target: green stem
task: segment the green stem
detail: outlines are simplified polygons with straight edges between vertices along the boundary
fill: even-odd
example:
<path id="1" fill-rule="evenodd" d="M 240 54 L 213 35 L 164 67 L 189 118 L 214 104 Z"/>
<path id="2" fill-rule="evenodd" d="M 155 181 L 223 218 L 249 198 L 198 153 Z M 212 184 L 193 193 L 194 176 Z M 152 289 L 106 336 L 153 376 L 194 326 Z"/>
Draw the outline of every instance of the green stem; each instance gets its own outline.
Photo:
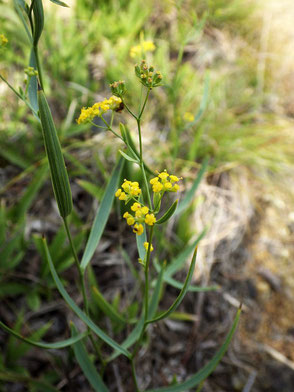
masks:
<path id="1" fill-rule="evenodd" d="M 124 98 L 120 98 L 122 99 L 122 102 L 127 111 L 137 120 L 137 116 L 131 111 L 123 99 Z"/>
<path id="2" fill-rule="evenodd" d="M 0 74 L 0 77 L 9 88 L 13 91 L 15 95 L 23 101 L 32 111 L 35 114 L 36 118 L 39 118 L 37 113 L 30 104 L 21 94 L 17 92 L 9 82 Z"/>
<path id="3" fill-rule="evenodd" d="M 44 90 L 43 78 L 42 74 L 42 70 L 39 58 L 38 52 L 38 48 L 39 47 L 35 46 L 33 48 L 35 56 L 37 67 L 39 80 L 40 82 L 40 84 L 43 90 Z"/>
<path id="4" fill-rule="evenodd" d="M 135 368 L 134 360 L 132 357 L 131 361 L 132 375 L 135 386 L 135 390 L 136 392 L 140 392 L 140 391 L 137 380 Z"/>
<path id="5" fill-rule="evenodd" d="M 151 247 L 153 234 L 154 226 L 151 226 L 150 231 L 149 240 L 149 244 L 147 252 L 145 270 L 145 278 L 144 299 L 144 324 L 139 338 L 136 343 L 131 359 L 133 360 L 135 357 L 141 344 L 146 328 L 148 324 L 149 302 L 149 271 L 150 261 Z"/>
<path id="6" fill-rule="evenodd" d="M 143 106 L 139 115 L 138 118 L 141 119 L 143 113 L 146 105 L 147 101 L 148 100 L 151 89 L 149 87 L 145 98 L 145 100 Z"/>
<path id="7" fill-rule="evenodd" d="M 108 130 L 111 132 L 117 137 L 124 142 L 123 138 L 116 132 L 115 132 L 103 117 L 102 114 L 100 117 L 101 119 L 105 124 Z M 96 126 L 96 124 L 92 123 L 92 124 Z"/>

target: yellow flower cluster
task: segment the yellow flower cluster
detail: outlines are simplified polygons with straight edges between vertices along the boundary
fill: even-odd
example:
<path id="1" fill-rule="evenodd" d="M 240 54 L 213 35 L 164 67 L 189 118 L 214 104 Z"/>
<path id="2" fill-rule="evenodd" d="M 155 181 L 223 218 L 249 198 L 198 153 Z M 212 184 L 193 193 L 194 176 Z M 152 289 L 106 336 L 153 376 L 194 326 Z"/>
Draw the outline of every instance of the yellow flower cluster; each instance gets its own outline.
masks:
<path id="1" fill-rule="evenodd" d="M 167 191 L 172 192 L 176 192 L 179 190 L 179 186 L 177 183 L 183 178 L 178 178 L 178 177 L 174 175 L 170 175 L 165 169 L 164 171 L 160 173 L 159 172 L 157 177 L 155 177 L 150 180 L 150 184 L 152 185 L 152 189 L 154 193 L 158 193 Z"/>
<path id="2" fill-rule="evenodd" d="M 125 179 L 123 183 L 120 188 L 116 191 L 115 195 L 119 200 L 123 201 L 127 204 L 131 200 L 135 200 L 131 207 L 131 211 L 134 213 L 125 212 L 123 216 L 129 226 L 133 226 L 133 232 L 137 234 L 137 235 L 141 235 L 144 231 L 143 223 L 144 223 L 150 226 L 154 225 L 156 221 L 154 214 L 149 212 L 149 208 L 143 205 L 137 201 L 141 193 L 141 190 L 138 182 L 132 182 Z"/>
<path id="3" fill-rule="evenodd" d="M 148 41 L 142 41 L 139 45 L 133 46 L 130 50 L 130 55 L 133 59 L 134 58 L 138 56 L 142 56 L 144 53 L 149 52 L 153 52 L 155 49 L 156 48 L 154 44 L 151 40 L 146 40 Z"/>
<path id="4" fill-rule="evenodd" d="M 87 123 L 93 121 L 94 118 L 98 116 L 102 116 L 103 114 L 109 110 L 117 110 L 120 106 L 122 102 L 121 98 L 115 96 L 111 96 L 110 98 L 100 102 L 95 103 L 92 107 L 84 108 L 82 108 L 81 113 L 77 121 L 78 124 Z"/>
<path id="5" fill-rule="evenodd" d="M 8 42 L 8 40 L 4 34 L 0 34 L 0 46 L 5 46 Z"/>
<path id="6" fill-rule="evenodd" d="M 149 213 L 149 208 L 145 206 L 142 206 L 140 203 L 136 202 L 131 206 L 131 210 L 136 214 L 133 215 L 128 212 L 125 212 L 123 216 L 125 218 L 128 225 L 133 226 L 133 232 L 137 234 L 137 235 L 141 235 L 144 231 L 143 223 L 145 223 L 150 226 L 153 226 L 156 221 L 156 219 L 153 213 Z"/>
<path id="7" fill-rule="evenodd" d="M 138 182 L 132 182 L 125 179 L 123 184 L 121 186 L 122 189 L 119 188 L 114 195 L 119 198 L 119 200 L 125 201 L 126 203 L 131 199 L 140 195 L 141 194 L 141 190 Z"/>

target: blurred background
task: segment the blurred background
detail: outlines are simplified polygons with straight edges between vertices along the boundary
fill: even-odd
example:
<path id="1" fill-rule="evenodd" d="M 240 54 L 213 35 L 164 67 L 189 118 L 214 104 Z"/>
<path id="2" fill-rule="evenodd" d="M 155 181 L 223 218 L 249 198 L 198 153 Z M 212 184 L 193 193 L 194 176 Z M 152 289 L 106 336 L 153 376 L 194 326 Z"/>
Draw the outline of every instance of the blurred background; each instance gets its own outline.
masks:
<path id="1" fill-rule="evenodd" d="M 241 300 L 243 313 L 238 332 L 225 358 L 203 386 L 203 391 L 288 392 L 294 390 L 294 251 L 293 156 L 294 138 L 294 3 L 290 0 L 146 0 L 71 0 L 67 9 L 45 0 L 45 28 L 39 45 L 45 87 L 64 151 L 76 207 L 70 221 L 74 228 L 76 246 L 81 252 L 121 144 L 110 134 L 75 123 L 81 108 L 110 96 L 109 84 L 116 80 L 125 80 L 127 88 L 126 102 L 135 108 L 142 92 L 134 73 L 134 64 L 144 57 L 162 73 L 164 86 L 153 90 L 143 120 L 144 159 L 155 170 L 167 169 L 184 178 L 181 191 L 188 190 L 204 162 L 208 162 L 207 169 L 190 208 L 155 238 L 159 258 L 168 260 L 178 256 L 206 227 L 208 232 L 200 244 L 194 284 L 201 286 L 218 286 L 218 290 L 189 293 L 177 316 L 150 331 L 153 341 L 146 351 L 139 374 L 143 385 L 163 385 L 177 375 L 178 380 L 184 379 L 203 365 L 219 347 Z M 81 300 L 75 286 L 76 274 L 54 200 L 44 156 L 42 136 L 39 123 L 2 81 L 0 87 L 0 244 L 0 318 L 15 329 L 31 336 L 53 340 L 67 335 L 67 321 L 73 316 L 64 308 L 41 254 L 39 240 L 42 233 L 48 238 L 60 273 L 77 302 Z M 30 380 L 36 378 L 44 380 L 60 391 L 88 391 L 89 387 L 78 369 L 71 375 L 72 357 L 68 353 L 52 354 L 31 348 L 0 331 L 0 384 L 0 391 L 39 391 Z M 122 309 L 132 297 L 133 279 L 122 257 L 118 242 L 136 267 L 136 246 L 132 232 L 128 233 L 120 220 L 120 206 L 116 205 L 93 260 L 90 279 L 95 280 L 106 297 Z M 0 31 L 9 39 L 6 47 L 0 51 L 0 72 L 15 89 L 24 88 L 24 68 L 28 66 L 29 44 L 12 1 L 0 0 Z M 133 391 L 126 379 L 128 367 L 120 358 L 105 377 L 115 377 L 112 391 Z M 124 111 L 116 116 L 115 127 L 120 121 L 126 124 L 136 138 L 134 120 Z M 140 179 L 135 167 L 125 167 L 124 177 Z M 162 302 L 164 308 L 177 293 L 171 286 Z M 137 314 L 139 303 L 135 298 L 131 312 Z M 183 282 L 185 275 L 183 271 L 176 276 Z M 70 379 L 75 380 L 75 389 L 71 389 Z M 101 314 L 97 311 L 97 318 L 106 323 Z"/>

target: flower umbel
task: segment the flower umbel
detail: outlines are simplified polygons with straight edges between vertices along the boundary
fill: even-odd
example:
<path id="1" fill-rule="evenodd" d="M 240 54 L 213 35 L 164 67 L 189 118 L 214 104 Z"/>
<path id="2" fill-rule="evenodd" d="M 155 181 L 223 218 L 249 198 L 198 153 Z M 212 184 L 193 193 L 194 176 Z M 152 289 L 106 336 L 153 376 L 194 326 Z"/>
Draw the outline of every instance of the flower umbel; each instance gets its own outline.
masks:
<path id="1" fill-rule="evenodd" d="M 174 175 L 170 175 L 165 169 L 163 172 L 158 172 L 158 176 L 153 178 L 150 181 L 151 186 L 152 184 L 152 189 L 154 193 L 162 193 L 162 194 L 167 191 L 170 192 L 176 192 L 179 190 L 179 186 L 177 183 L 183 178 L 178 178 L 178 177 Z"/>
<path id="2" fill-rule="evenodd" d="M 106 99 L 100 102 L 95 103 L 92 107 L 85 108 L 82 108 L 81 113 L 78 119 L 77 118 L 77 123 L 80 124 L 91 122 L 92 122 L 95 117 L 99 117 L 101 116 L 109 110 L 113 110 L 114 111 L 118 110 L 122 102 L 122 101 L 119 97 L 115 96 L 112 96 L 108 99 Z"/>
<path id="3" fill-rule="evenodd" d="M 140 80 L 143 85 L 150 89 L 154 87 L 160 86 L 161 80 L 162 82 L 162 76 L 160 72 L 159 71 L 155 71 L 153 66 L 149 66 L 147 65 L 145 60 L 142 60 L 141 64 L 140 65 L 136 64 L 135 67 L 135 71 L 136 75 Z"/>

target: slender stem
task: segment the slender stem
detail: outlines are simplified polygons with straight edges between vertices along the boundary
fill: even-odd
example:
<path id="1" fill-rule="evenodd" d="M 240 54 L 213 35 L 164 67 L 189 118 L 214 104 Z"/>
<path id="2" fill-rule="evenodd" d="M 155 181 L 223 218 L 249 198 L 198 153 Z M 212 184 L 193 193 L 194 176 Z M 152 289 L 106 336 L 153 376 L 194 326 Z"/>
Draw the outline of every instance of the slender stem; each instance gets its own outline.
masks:
<path id="1" fill-rule="evenodd" d="M 91 122 L 92 125 L 98 128 L 103 129 L 103 130 L 108 129 L 106 126 L 100 126 L 96 124 L 93 122 Z"/>
<path id="2" fill-rule="evenodd" d="M 149 273 L 150 257 L 152 240 L 154 228 L 154 226 L 151 226 L 150 231 L 149 239 L 149 243 L 147 253 L 146 259 L 145 274 L 145 281 L 144 300 L 145 315 L 144 318 L 144 327 L 147 320 L 148 320 L 149 304 Z M 143 334 L 145 329 L 146 328 L 143 328 Z"/>
<path id="3" fill-rule="evenodd" d="M 111 132 L 117 137 L 123 141 L 124 141 L 122 137 L 116 132 L 115 132 L 103 117 L 103 116 L 100 117 L 101 119 L 105 124 L 108 130 Z M 96 125 L 93 123 L 92 123 L 92 124 Z"/>
<path id="4" fill-rule="evenodd" d="M 44 90 L 44 88 L 42 72 L 41 64 L 39 58 L 38 52 L 38 48 L 39 47 L 35 46 L 33 48 L 35 56 L 36 62 L 38 73 L 40 84 L 43 90 Z"/>
<path id="5" fill-rule="evenodd" d="M 17 97 L 21 99 L 32 111 L 36 117 L 37 118 L 39 119 L 38 114 L 33 108 L 30 104 L 21 94 L 17 92 L 9 82 L 0 74 L 0 77 L 14 93 Z"/>
<path id="6" fill-rule="evenodd" d="M 153 209 L 152 204 L 151 197 L 150 193 L 149 186 L 147 179 L 145 170 L 144 166 L 144 162 L 142 161 L 140 164 L 140 165 L 142 172 L 145 185 L 147 193 L 148 203 L 149 203 L 149 207 L 151 210 Z"/>
<path id="7" fill-rule="evenodd" d="M 149 87 L 148 90 L 146 94 L 145 100 L 139 115 L 138 117 L 139 119 L 141 118 L 143 113 L 148 99 L 151 89 Z"/>
<path id="8" fill-rule="evenodd" d="M 149 244 L 146 257 L 145 274 L 145 278 L 144 299 L 144 324 L 140 335 L 139 338 L 136 343 L 131 359 L 134 359 L 137 353 L 142 341 L 146 328 L 148 324 L 147 321 L 148 321 L 149 305 L 149 269 L 150 261 L 151 247 L 153 234 L 154 226 L 151 226 L 150 231 L 149 240 Z"/>
<path id="9" fill-rule="evenodd" d="M 129 113 L 137 120 L 137 116 L 131 111 L 123 99 L 124 98 L 120 98 L 122 99 L 122 104 L 123 102 L 124 106 Z"/>
<path id="10" fill-rule="evenodd" d="M 135 390 L 136 392 L 140 392 L 140 390 L 138 384 L 136 375 L 135 366 L 134 360 L 132 357 L 131 361 L 132 375 L 136 390 L 135 388 Z"/>
<path id="11" fill-rule="evenodd" d="M 142 156 L 143 152 L 142 147 L 142 143 L 141 126 L 141 119 L 139 118 L 137 118 L 138 135 L 139 137 L 139 153 L 140 163 L 143 161 L 143 157 Z"/>

